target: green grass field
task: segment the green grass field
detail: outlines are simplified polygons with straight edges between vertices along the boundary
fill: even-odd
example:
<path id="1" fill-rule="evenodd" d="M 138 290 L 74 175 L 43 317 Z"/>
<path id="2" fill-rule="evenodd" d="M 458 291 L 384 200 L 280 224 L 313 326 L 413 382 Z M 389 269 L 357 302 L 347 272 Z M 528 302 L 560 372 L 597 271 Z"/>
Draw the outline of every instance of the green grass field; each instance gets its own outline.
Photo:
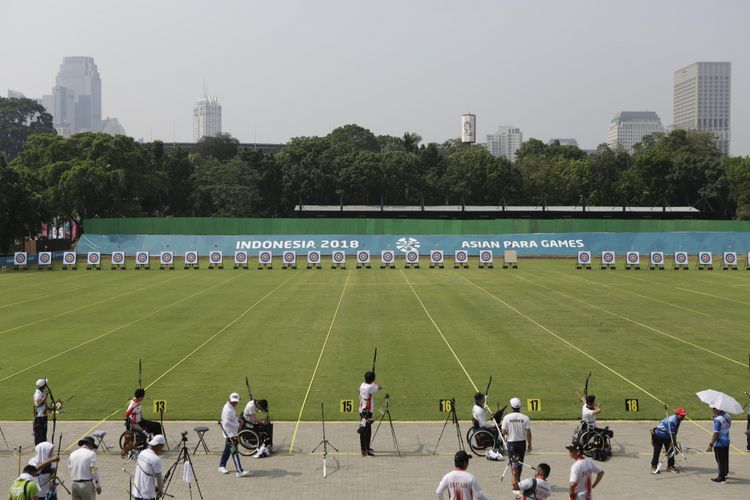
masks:
<path id="1" fill-rule="evenodd" d="M 686 406 L 692 418 L 709 418 L 709 411 L 693 394 L 712 387 L 746 401 L 750 323 L 750 272 L 704 271 L 575 271 L 574 260 L 522 260 L 518 270 L 464 270 L 310 270 L 218 271 L 37 271 L 0 273 L 0 395 L 0 420 L 31 420 L 34 380 L 46 376 L 58 399 L 72 396 L 61 419 L 117 419 L 137 383 L 138 359 L 143 358 L 143 381 L 148 396 L 167 401 L 166 419 L 216 419 L 228 393 L 237 390 L 246 399 L 244 379 L 248 374 L 256 397 L 269 399 L 272 418 L 280 420 L 318 420 L 322 400 L 329 419 L 354 419 L 354 414 L 340 413 L 340 400 L 355 400 L 363 372 L 370 369 L 374 348 L 378 346 L 377 379 L 391 396 L 391 413 L 396 420 L 444 419 L 438 400 L 456 397 L 459 419 L 469 419 L 473 393 L 494 377 L 489 399 L 492 406 L 511 397 L 540 399 L 542 411 L 530 412 L 534 419 L 575 419 L 581 414 L 575 396 L 591 370 L 589 392 L 596 394 L 604 410 L 603 419 L 657 419 L 665 414 L 661 401 Z M 639 399 L 639 413 L 625 412 L 625 398 Z"/>

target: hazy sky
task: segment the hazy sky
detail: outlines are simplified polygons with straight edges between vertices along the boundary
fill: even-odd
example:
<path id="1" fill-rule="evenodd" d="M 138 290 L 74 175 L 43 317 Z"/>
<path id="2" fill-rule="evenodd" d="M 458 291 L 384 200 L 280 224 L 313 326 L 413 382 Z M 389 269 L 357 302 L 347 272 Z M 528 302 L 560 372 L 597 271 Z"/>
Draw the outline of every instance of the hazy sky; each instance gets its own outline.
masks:
<path id="1" fill-rule="evenodd" d="M 732 65 L 732 155 L 750 153 L 750 0 L 517 0 L 451 1 L 429 0 L 206 1 L 188 0 L 68 0 L 3 0 L 0 6 L 0 93 L 14 88 L 33 98 L 49 93 L 64 55 L 94 56 L 102 78 L 103 116 L 117 116 L 129 134 L 135 138 L 192 141 L 192 106 L 202 95 L 203 78 L 223 107 L 223 129 L 243 141 L 284 142 L 295 136 L 323 135 L 345 123 L 357 123 L 379 134 L 401 135 L 405 131 L 416 131 L 427 141 L 440 141 L 460 135 L 460 113 L 475 112 L 479 139 L 504 124 L 520 126 L 526 138 L 574 137 L 586 149 L 606 141 L 607 123 L 622 110 L 656 110 L 665 126 L 672 123 L 673 71 L 696 61 L 730 61 Z"/>

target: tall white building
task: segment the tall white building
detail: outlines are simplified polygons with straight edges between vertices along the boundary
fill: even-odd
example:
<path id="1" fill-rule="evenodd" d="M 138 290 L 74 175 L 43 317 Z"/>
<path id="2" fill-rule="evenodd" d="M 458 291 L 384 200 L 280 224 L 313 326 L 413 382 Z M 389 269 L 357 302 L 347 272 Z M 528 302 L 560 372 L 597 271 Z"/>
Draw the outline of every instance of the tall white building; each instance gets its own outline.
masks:
<path id="1" fill-rule="evenodd" d="M 655 112 L 649 111 L 624 111 L 617 114 L 611 121 L 609 125 L 607 141 L 608 147 L 614 150 L 621 149 L 633 154 L 633 146 L 638 143 L 646 136 L 653 133 L 664 131 L 660 118 Z"/>
<path id="2" fill-rule="evenodd" d="M 487 138 L 486 147 L 491 154 L 496 157 L 504 157 L 511 161 L 515 161 L 516 155 L 516 151 L 521 147 L 523 140 L 523 135 L 519 128 L 511 126 L 499 126 L 496 134 L 489 134 L 485 137 Z"/>
<path id="3" fill-rule="evenodd" d="M 730 116 L 731 62 L 697 62 L 674 72 L 674 128 L 690 129 L 714 133 L 717 147 L 723 154 L 730 154 Z"/>
<path id="4" fill-rule="evenodd" d="M 203 137 L 214 137 L 219 135 L 222 131 L 221 123 L 222 117 L 222 109 L 216 97 L 210 97 L 206 96 L 196 102 L 193 112 L 193 138 L 196 143 Z"/>

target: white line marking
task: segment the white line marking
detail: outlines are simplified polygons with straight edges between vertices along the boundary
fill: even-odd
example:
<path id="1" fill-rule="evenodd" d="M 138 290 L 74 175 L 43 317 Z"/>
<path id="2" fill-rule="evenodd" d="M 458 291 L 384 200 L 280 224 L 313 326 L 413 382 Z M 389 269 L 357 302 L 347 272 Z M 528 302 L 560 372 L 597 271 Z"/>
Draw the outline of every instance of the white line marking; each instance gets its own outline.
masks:
<path id="1" fill-rule="evenodd" d="M 676 287 L 674 288 L 692 293 L 712 297 L 724 301 L 729 301 L 745 305 L 750 305 L 750 302 L 745 302 L 730 298 L 715 295 L 704 292 L 689 289 L 681 287 Z"/>
<path id="2" fill-rule="evenodd" d="M 0 305 L 0 309 L 17 305 L 43 299 L 44 298 L 50 297 L 53 295 L 51 294 L 45 294 L 47 295 L 43 295 L 36 297 L 13 303 L 5 304 Z"/>

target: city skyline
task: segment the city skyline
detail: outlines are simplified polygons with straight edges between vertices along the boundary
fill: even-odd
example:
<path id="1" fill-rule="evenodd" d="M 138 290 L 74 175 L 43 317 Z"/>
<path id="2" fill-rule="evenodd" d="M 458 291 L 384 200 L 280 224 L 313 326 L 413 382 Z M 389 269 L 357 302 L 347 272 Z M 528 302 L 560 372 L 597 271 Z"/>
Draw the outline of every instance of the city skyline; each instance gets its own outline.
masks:
<path id="1" fill-rule="evenodd" d="M 619 110 L 655 110 L 665 126 L 673 124 L 673 72 L 698 61 L 728 61 L 732 63 L 731 155 L 750 155 L 750 117 L 736 110 L 750 108 L 749 34 L 742 21 L 750 16 L 750 2 L 729 0 L 706 9 L 704 2 L 671 0 L 657 3 L 635 0 L 625 5 L 584 0 L 564 4 L 545 1 L 534 7 L 504 2 L 484 2 L 468 10 L 461 2 L 383 2 L 378 4 L 322 2 L 313 5 L 293 1 L 275 5 L 218 2 L 212 8 L 207 38 L 193 37 L 193 29 L 206 29 L 200 2 L 169 1 L 157 4 L 136 0 L 126 6 L 112 6 L 104 11 L 94 1 L 75 1 L 76 10 L 53 2 L 32 3 L 10 0 L 0 25 L 0 44 L 16 47 L 5 56 L 6 71 L 0 72 L 0 89 L 15 89 L 30 97 L 48 94 L 54 69 L 63 57 L 79 54 L 94 57 L 107 90 L 103 99 L 102 115 L 115 115 L 134 138 L 188 141 L 192 138 L 192 110 L 201 79 L 206 77 L 223 107 L 223 130 L 244 142 L 283 143 L 296 136 L 324 135 L 339 126 L 354 122 L 379 134 L 402 135 L 404 131 L 415 131 L 427 142 L 457 138 L 456 117 L 468 111 L 477 115 L 477 137 L 494 133 L 498 124 L 513 123 L 528 138 L 576 137 L 581 148 L 592 149 L 607 141 L 606 126 Z M 12 41 L 27 34 L 22 19 L 34 20 L 36 37 L 20 47 Z M 127 26 L 139 26 L 139 37 L 129 36 Z M 59 25 L 70 26 L 63 37 Z"/>

